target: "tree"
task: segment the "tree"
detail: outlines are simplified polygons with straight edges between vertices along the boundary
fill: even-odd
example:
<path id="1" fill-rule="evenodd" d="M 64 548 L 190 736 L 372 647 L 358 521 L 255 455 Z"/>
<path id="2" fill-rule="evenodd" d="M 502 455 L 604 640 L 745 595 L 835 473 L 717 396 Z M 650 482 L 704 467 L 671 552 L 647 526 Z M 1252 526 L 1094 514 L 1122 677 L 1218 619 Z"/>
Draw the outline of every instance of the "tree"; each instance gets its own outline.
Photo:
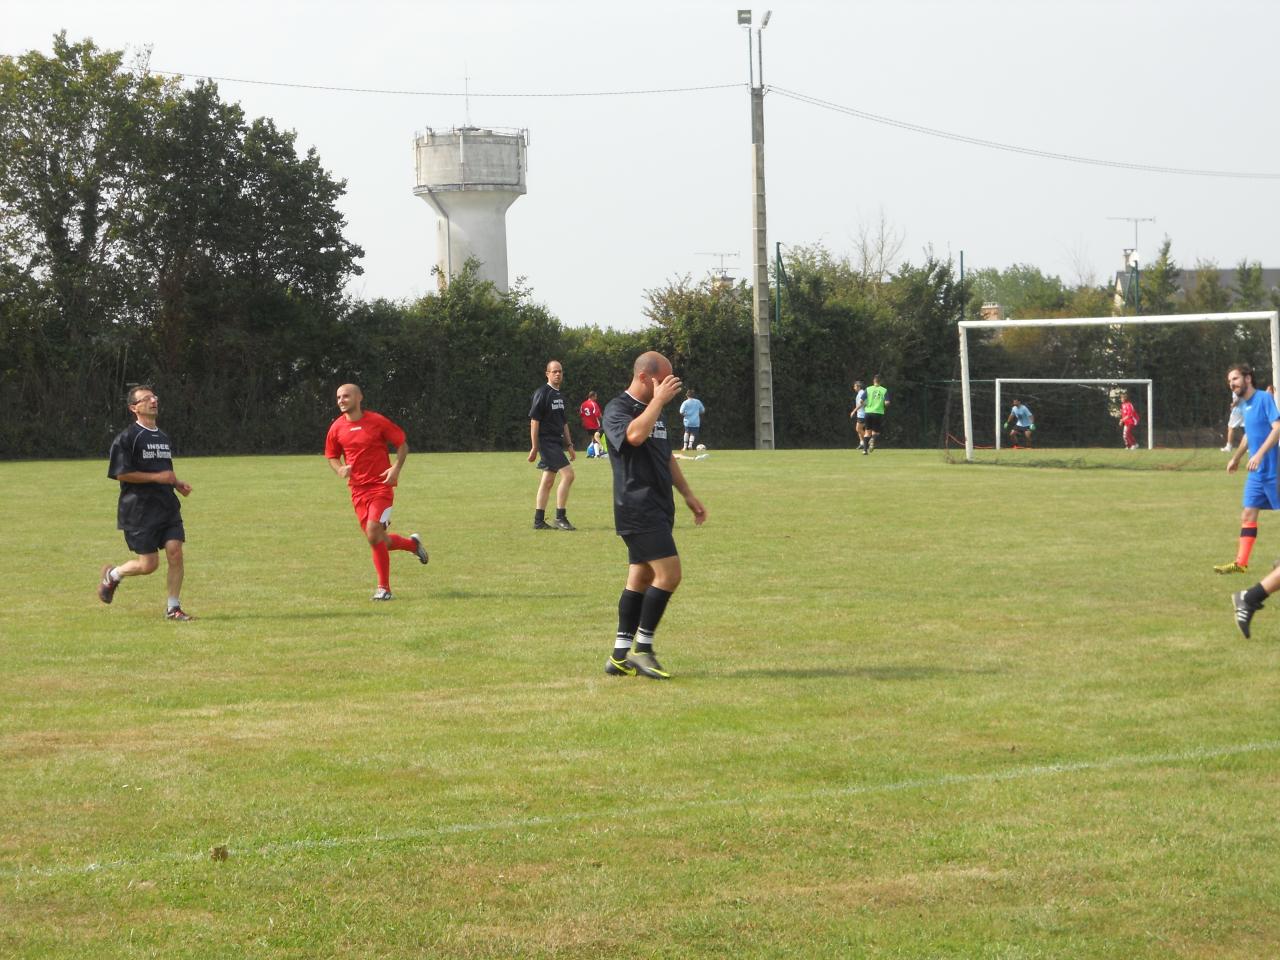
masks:
<path id="1" fill-rule="evenodd" d="M 1171 255 L 1172 240 L 1166 236 L 1161 246 L 1159 254 L 1149 267 L 1142 273 L 1140 282 L 1141 298 L 1140 312 L 1147 315 L 1168 315 L 1176 312 L 1176 294 L 1178 290 L 1181 271 Z"/>
<path id="2" fill-rule="evenodd" d="M 1241 311 L 1258 311 L 1268 309 L 1270 305 L 1264 285 L 1261 261 L 1250 262 L 1247 258 L 1242 258 L 1237 265 L 1234 289 L 1235 302 L 1234 309 Z"/>
<path id="3" fill-rule="evenodd" d="M 1215 313 L 1226 312 L 1231 306 L 1231 291 L 1221 284 L 1221 275 L 1216 263 L 1210 260 L 1198 260 L 1195 269 L 1195 284 L 1187 295 L 1184 308 L 1186 312 L 1197 313 Z"/>

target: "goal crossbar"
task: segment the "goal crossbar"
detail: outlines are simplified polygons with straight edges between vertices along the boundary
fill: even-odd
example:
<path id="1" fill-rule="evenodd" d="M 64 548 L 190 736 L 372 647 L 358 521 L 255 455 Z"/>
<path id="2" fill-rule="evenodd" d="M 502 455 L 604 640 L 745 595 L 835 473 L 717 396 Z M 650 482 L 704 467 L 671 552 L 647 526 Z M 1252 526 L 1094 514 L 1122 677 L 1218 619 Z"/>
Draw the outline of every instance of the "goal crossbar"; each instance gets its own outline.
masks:
<path id="1" fill-rule="evenodd" d="M 989 329 L 1043 327 L 1148 325 L 1178 323 L 1269 321 L 1271 366 L 1273 378 L 1280 374 L 1280 311 L 1261 311 L 1207 314 L 1186 314 L 1126 317 L 1052 318 L 1017 320 L 965 320 L 958 323 L 961 368 L 966 460 L 971 462 L 974 458 L 973 423 L 969 368 L 968 333 L 970 329 Z"/>
<path id="2" fill-rule="evenodd" d="M 995 448 L 997 452 L 1001 449 L 1002 386 L 1006 384 L 1055 384 L 1101 386 L 1145 385 L 1147 397 L 1146 411 L 1147 427 L 1147 449 L 1154 449 L 1154 437 L 1152 411 L 1153 405 L 1153 381 L 1149 379 L 1077 378 L 995 378 L 994 414 L 995 418 Z"/>

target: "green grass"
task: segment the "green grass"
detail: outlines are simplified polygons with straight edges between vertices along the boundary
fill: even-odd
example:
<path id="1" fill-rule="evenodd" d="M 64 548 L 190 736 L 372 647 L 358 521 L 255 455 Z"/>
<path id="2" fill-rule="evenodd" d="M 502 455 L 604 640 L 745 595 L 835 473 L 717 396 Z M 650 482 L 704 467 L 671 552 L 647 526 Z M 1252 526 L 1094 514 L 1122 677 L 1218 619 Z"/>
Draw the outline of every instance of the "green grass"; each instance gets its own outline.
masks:
<path id="1" fill-rule="evenodd" d="M 577 534 L 528 530 L 536 472 L 518 455 L 414 455 L 398 492 L 396 529 L 425 532 L 432 564 L 393 554 L 393 604 L 370 604 L 373 571 L 343 488 L 318 457 L 193 459 L 178 464 L 196 490 L 183 505 L 189 537 L 184 605 L 201 619 L 184 625 L 163 622 L 164 574 L 127 580 L 108 609 L 92 593 L 100 564 L 126 559 L 104 462 L 0 464 L 11 502 L 3 523 L 8 569 L 0 584 L 0 957 L 489 957 L 1257 958 L 1280 954 L 1280 615 L 1265 609 L 1247 642 L 1232 627 L 1227 593 L 1248 583 L 1209 572 L 1234 551 L 1241 481 L 1215 470 L 1016 470 L 946 463 L 940 453 L 884 449 L 867 458 L 844 452 L 718 452 L 685 470 L 711 512 L 705 528 L 676 527 L 686 576 L 657 637 L 672 683 L 605 678 L 626 554 L 611 529 L 608 465 L 580 460 L 570 511 Z M 1264 516 L 1256 561 L 1264 570 L 1280 552 L 1280 521 Z"/>

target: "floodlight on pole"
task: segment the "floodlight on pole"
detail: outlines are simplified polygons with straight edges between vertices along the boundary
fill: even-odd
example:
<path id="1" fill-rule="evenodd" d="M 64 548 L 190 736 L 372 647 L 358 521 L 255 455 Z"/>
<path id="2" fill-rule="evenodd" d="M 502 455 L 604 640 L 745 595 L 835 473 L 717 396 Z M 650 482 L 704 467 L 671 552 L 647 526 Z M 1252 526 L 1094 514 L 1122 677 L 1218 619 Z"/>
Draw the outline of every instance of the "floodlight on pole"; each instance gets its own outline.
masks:
<path id="1" fill-rule="evenodd" d="M 752 22 L 752 11 L 748 9 L 739 9 L 737 12 L 737 21 L 738 25 L 750 26 Z"/>

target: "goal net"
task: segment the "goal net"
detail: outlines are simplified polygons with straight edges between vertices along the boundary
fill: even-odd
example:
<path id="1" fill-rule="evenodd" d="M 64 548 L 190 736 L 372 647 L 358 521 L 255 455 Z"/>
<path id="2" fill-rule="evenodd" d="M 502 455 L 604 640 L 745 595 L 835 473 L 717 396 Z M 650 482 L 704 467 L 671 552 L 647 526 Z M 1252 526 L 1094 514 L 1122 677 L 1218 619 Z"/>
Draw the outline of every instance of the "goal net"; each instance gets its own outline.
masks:
<path id="1" fill-rule="evenodd" d="M 981 462 L 1104 465 L 1182 466 L 1193 458 L 1210 465 L 1223 444 L 1230 398 L 1224 379 L 1232 363 L 1249 362 L 1256 368 L 1255 385 L 1265 387 L 1280 368 L 1280 311 L 966 321 L 959 322 L 960 402 L 947 408 L 944 447 L 963 447 L 965 462 L 975 461 L 975 450 L 983 450 Z M 1036 428 L 1030 439 L 1039 452 L 1033 459 L 1020 450 L 1001 459 L 998 451 L 1009 446 L 1004 426 L 1014 399 L 1029 401 Z M 1126 389 L 1141 418 L 1137 439 L 1145 448 L 1138 457 L 1124 451 L 1119 420 L 1120 392 Z M 1051 447 L 1075 449 L 1055 458 Z"/>
<path id="2" fill-rule="evenodd" d="M 1031 411 L 1039 428 L 1038 443 L 1064 447 L 1093 446 L 1115 446 L 1120 440 L 1119 420 L 1122 394 L 1128 392 L 1139 414 L 1141 424 L 1144 420 L 1145 447 L 1154 448 L 1153 380 L 1144 379 L 995 378 L 994 382 L 994 449 L 999 451 L 1008 435 L 1005 425 L 1011 412 L 1013 401 L 1019 401 Z"/>

